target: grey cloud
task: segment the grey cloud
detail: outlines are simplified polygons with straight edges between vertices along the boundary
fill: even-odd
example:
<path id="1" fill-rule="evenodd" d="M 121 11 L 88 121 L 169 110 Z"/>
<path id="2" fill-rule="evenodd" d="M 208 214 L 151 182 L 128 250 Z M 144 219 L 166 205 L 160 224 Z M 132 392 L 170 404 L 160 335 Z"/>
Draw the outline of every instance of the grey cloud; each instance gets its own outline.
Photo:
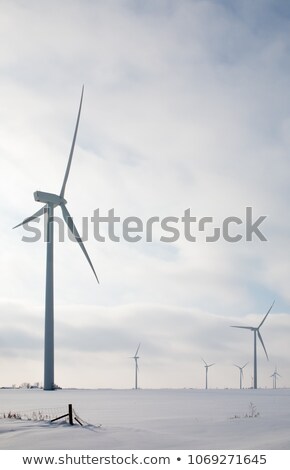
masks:
<path id="1" fill-rule="evenodd" d="M 36 334 L 30 333 L 25 329 L 10 327 L 12 328 L 2 328 L 0 334 L 0 348 L 2 357 L 6 354 L 12 355 L 16 354 L 20 356 L 26 351 L 38 351 L 43 348 L 43 341 L 40 334 Z"/>

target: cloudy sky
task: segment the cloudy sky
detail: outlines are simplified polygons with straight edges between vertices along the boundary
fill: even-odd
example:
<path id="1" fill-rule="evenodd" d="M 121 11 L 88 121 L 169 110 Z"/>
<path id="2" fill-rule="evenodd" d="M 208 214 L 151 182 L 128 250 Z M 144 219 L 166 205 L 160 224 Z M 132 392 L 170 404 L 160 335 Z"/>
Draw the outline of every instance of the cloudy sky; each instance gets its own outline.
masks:
<path id="1" fill-rule="evenodd" d="M 290 386 L 289 340 L 290 336 L 290 220 L 289 216 L 290 146 L 290 5 L 283 0 L 157 0 L 83 0 L 49 1 L 0 0 L 0 174 L 1 246 L 0 329 L 0 386 L 43 380 L 44 291 L 45 285 L 45 242 L 27 243 L 22 241 L 26 230 L 11 228 L 41 208 L 32 195 L 36 189 L 59 194 L 71 144 L 82 85 L 85 89 L 79 132 L 66 193 L 67 205 L 81 233 L 83 217 L 91 218 L 96 208 L 105 216 L 112 207 L 121 220 L 131 216 L 139 217 L 145 226 L 150 217 L 178 217 L 180 238 L 170 243 L 159 240 L 166 234 L 158 223 L 154 224 L 152 241 L 146 241 L 144 228 L 139 242 L 130 243 L 123 239 L 121 222 L 115 226 L 121 242 L 110 241 L 105 224 L 99 229 L 106 241 L 96 242 L 91 222 L 86 246 L 100 279 L 98 285 L 79 247 L 68 238 L 55 244 L 55 382 L 64 387 L 99 387 L 132 388 L 134 377 L 133 356 L 140 341 L 140 387 L 204 387 L 204 369 L 201 357 L 216 364 L 210 371 L 209 382 L 212 387 L 238 387 L 238 370 L 232 366 L 250 361 L 245 371 L 245 386 L 251 386 L 253 346 L 252 332 L 229 328 L 232 324 L 257 326 L 275 298 L 275 304 L 261 331 L 269 356 L 269 362 L 258 344 L 259 385 L 272 387 L 271 375 L 277 365 L 280 375 L 279 386 Z M 229 227 L 231 235 L 242 234 L 242 241 L 230 243 L 221 238 L 215 242 L 206 242 L 206 236 L 212 235 L 214 225 L 203 232 L 192 226 L 195 242 L 186 240 L 180 220 L 187 208 L 195 218 L 213 217 L 217 228 L 227 216 L 239 217 L 243 223 Z M 254 235 L 251 242 L 245 239 L 247 206 L 253 208 L 253 219 L 266 216 L 260 227 L 267 240 L 263 242 Z M 43 229 L 43 221 L 33 225 Z"/>

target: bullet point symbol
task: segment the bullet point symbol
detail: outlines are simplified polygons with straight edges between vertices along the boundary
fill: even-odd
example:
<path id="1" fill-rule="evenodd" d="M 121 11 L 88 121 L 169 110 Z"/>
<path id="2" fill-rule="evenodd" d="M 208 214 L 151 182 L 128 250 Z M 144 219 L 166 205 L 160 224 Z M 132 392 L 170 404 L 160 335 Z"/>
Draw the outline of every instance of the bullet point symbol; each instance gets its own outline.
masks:
<path id="1" fill-rule="evenodd" d="M 179 457 L 178 456 L 177 461 L 181 461 L 181 458 Z"/>

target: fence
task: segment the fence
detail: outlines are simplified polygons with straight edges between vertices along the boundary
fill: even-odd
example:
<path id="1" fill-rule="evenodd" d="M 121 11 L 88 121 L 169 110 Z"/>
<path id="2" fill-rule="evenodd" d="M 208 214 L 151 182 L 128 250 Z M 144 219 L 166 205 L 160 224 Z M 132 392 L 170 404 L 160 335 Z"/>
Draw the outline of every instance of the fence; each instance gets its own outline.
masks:
<path id="1" fill-rule="evenodd" d="M 29 421 L 48 421 L 52 423 L 62 420 L 61 422 L 65 422 L 71 425 L 73 425 L 75 422 L 82 426 L 85 425 L 91 425 L 82 419 L 76 412 L 72 406 L 72 404 L 69 404 L 68 407 L 49 408 L 45 408 L 34 410 L 11 410 L 4 412 L 0 412 L 0 419 L 11 419 Z"/>

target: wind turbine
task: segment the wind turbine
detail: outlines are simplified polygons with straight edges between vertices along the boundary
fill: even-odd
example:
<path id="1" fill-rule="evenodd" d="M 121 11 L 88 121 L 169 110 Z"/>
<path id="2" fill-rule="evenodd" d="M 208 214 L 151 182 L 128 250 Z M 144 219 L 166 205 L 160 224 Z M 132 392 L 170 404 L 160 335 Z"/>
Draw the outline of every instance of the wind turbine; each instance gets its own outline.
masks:
<path id="1" fill-rule="evenodd" d="M 141 343 L 139 343 L 139 344 L 136 351 L 135 355 L 132 357 L 135 361 L 135 389 L 139 388 L 138 387 L 138 373 L 139 369 L 138 364 L 138 360 L 139 358 L 138 353 Z"/>
<path id="2" fill-rule="evenodd" d="M 240 389 L 242 389 L 242 384 L 243 374 L 243 370 L 246 366 L 248 363 L 248 362 L 243 366 L 239 366 L 235 364 L 233 365 L 236 367 L 240 370 Z"/>
<path id="3" fill-rule="evenodd" d="M 257 389 L 257 335 L 258 337 L 264 350 L 266 356 L 269 361 L 268 356 L 268 355 L 261 335 L 259 330 L 265 321 L 273 306 L 275 302 L 275 300 L 274 300 L 271 306 L 261 322 L 258 326 L 259 327 L 241 326 L 233 326 L 231 327 L 237 328 L 248 329 L 254 332 L 254 389 Z"/>
<path id="4" fill-rule="evenodd" d="M 24 225 L 36 219 L 45 214 L 45 227 L 47 248 L 46 263 L 46 284 L 45 307 L 45 333 L 44 356 L 44 390 L 52 390 L 55 388 L 54 379 L 54 287 L 53 264 L 53 240 L 54 230 L 53 221 L 54 209 L 58 206 L 60 206 L 64 220 L 84 254 L 92 270 L 97 281 L 99 282 L 97 275 L 84 245 L 74 224 L 71 216 L 66 207 L 65 190 L 71 166 L 80 118 L 84 89 L 83 85 L 75 129 L 65 174 L 61 190 L 59 195 L 38 191 L 34 192 L 34 199 L 38 202 L 44 203 L 44 206 L 34 214 L 23 221 L 14 228 Z"/>
<path id="5" fill-rule="evenodd" d="M 206 363 L 204 359 L 201 360 L 203 361 L 205 365 L 206 375 L 205 385 L 205 389 L 208 389 L 208 368 L 214 365 L 215 365 L 215 363 L 209 364 Z"/>
<path id="6" fill-rule="evenodd" d="M 277 371 L 277 366 L 275 366 L 275 370 L 274 373 L 269 377 L 273 377 L 273 389 L 274 389 L 278 388 L 276 387 L 277 383 L 277 376 L 281 377 L 281 376 Z"/>

